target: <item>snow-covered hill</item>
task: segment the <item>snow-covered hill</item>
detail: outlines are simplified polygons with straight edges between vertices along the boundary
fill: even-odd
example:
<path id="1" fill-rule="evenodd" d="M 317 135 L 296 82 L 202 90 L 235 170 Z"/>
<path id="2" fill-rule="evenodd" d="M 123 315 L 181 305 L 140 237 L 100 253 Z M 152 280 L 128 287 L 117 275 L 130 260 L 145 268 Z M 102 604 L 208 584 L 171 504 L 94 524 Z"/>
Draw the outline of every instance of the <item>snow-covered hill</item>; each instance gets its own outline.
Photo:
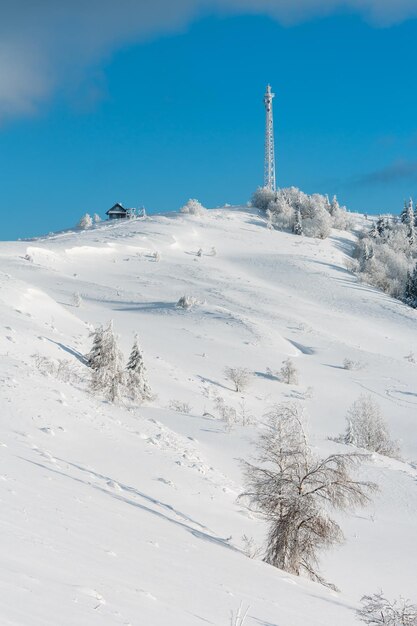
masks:
<path id="1" fill-rule="evenodd" d="M 0 623 L 4 626 L 87 626 L 100 625 L 165 626 L 230 625 L 230 611 L 249 606 L 247 626 L 353 626 L 360 596 L 383 588 L 386 594 L 416 597 L 417 581 L 417 424 L 417 365 L 404 357 L 417 349 L 417 312 L 358 281 L 345 267 L 355 236 L 337 230 L 329 240 L 319 241 L 270 230 L 256 212 L 244 208 L 212 210 L 202 217 L 173 214 L 115 224 L 105 224 L 88 231 L 62 234 L 32 241 L 0 244 L 0 495 Z M 237 409 L 259 421 L 275 403 L 298 398 L 308 414 L 312 441 L 320 452 L 345 448 L 328 440 L 344 431 L 347 408 L 366 390 L 378 401 L 394 436 L 402 441 L 403 463 L 376 455 L 361 472 L 379 484 L 381 490 L 367 508 L 339 518 L 347 538 L 345 545 L 322 556 L 322 571 L 343 590 L 339 594 L 301 578 L 296 578 L 244 554 L 243 534 L 263 545 L 264 523 L 235 501 L 243 486 L 239 458 L 248 458 L 259 426 L 236 426 L 229 434 L 215 411 L 216 395 Z M 138 331 L 156 400 L 139 407 L 112 405 L 89 393 L 83 356 L 90 347 L 89 329 L 112 318 L 126 357 Z M 254 374 L 246 394 L 234 393 L 222 370 L 227 366 L 245 366 Z M 285 385 L 267 373 L 278 369 L 288 355 L 296 360 L 301 382 L 297 387 Z M 71 380 L 45 372 L 45 357 L 66 360 Z M 192 310 L 177 309 L 175 304 L 184 293 L 200 301 Z M 351 372 L 341 367 L 345 357 L 363 364 Z M 82 295 L 82 307 L 74 307 L 73 293 Z"/>

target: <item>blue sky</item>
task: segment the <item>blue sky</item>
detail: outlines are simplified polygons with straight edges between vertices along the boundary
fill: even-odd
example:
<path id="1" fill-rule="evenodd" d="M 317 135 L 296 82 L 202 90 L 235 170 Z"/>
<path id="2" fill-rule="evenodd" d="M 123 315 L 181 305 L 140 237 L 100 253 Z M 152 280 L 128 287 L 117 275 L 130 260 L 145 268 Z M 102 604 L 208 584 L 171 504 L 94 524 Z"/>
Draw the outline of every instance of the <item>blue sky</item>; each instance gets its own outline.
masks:
<path id="1" fill-rule="evenodd" d="M 128 206 L 145 205 L 150 212 L 176 210 L 190 197 L 197 197 L 205 206 L 244 203 L 262 181 L 264 116 L 262 97 L 268 80 L 275 91 L 275 133 L 277 156 L 277 183 L 281 186 L 295 185 L 307 192 L 335 193 L 353 211 L 376 212 L 401 210 L 404 198 L 417 194 L 417 85 L 416 81 L 417 21 L 405 9 L 404 15 L 375 20 L 354 11 L 292 18 L 237 10 L 227 14 L 206 10 L 204 14 L 169 15 L 165 24 L 153 23 L 144 31 L 126 30 L 126 25 L 115 24 L 117 38 L 105 23 L 103 39 L 90 43 L 91 23 L 81 33 L 79 17 L 68 28 L 65 46 L 56 34 L 56 23 L 45 20 L 42 50 L 29 28 L 22 28 L 18 20 L 9 20 L 22 42 L 18 57 L 11 52 L 7 59 L 10 81 L 0 85 L 8 99 L 0 95 L 0 141 L 1 239 L 24 237 L 69 227 L 85 212 L 103 214 L 117 200 Z"/>

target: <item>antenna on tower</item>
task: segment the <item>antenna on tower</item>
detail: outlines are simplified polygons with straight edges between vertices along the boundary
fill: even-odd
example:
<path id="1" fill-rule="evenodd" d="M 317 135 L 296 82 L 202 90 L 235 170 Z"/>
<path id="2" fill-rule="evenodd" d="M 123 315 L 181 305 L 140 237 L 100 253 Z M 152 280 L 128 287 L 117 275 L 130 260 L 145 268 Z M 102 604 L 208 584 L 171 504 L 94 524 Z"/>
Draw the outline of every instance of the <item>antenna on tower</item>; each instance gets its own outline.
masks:
<path id="1" fill-rule="evenodd" d="M 264 97 L 264 101 L 266 112 L 265 146 L 264 178 L 264 187 L 272 191 L 276 191 L 275 157 L 274 144 L 273 119 L 273 106 L 272 101 L 275 95 L 271 90 L 271 87 L 268 83 Z"/>

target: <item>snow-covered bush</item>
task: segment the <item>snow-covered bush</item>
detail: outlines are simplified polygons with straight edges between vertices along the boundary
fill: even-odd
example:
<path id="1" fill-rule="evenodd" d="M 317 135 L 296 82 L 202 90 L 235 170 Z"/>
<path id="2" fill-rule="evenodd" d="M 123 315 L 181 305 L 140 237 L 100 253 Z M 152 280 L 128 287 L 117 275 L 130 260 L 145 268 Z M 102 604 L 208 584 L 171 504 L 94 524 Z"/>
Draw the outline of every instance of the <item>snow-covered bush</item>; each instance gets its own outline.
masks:
<path id="1" fill-rule="evenodd" d="M 237 411 L 231 406 L 226 404 L 225 400 L 219 395 L 217 395 L 214 401 L 215 409 L 219 415 L 220 419 L 225 423 L 225 431 L 230 432 L 238 420 L 237 415 Z"/>
<path id="2" fill-rule="evenodd" d="M 82 304 L 82 300 L 81 295 L 77 292 L 76 291 L 73 295 L 72 299 L 73 305 L 74 307 L 79 308 Z"/>
<path id="3" fill-rule="evenodd" d="M 169 408 L 177 412 L 182 413 L 188 415 L 191 413 L 191 408 L 190 403 L 177 400 L 171 400 L 169 403 Z"/>
<path id="4" fill-rule="evenodd" d="M 191 296 L 185 294 L 185 295 L 181 296 L 178 301 L 176 305 L 177 308 L 181 308 L 187 310 L 191 309 L 198 304 L 198 300 L 195 298 Z"/>
<path id="5" fill-rule="evenodd" d="M 348 444 L 387 456 L 395 458 L 399 458 L 399 446 L 397 442 L 392 439 L 389 433 L 387 425 L 382 417 L 379 405 L 374 401 L 370 395 L 361 395 L 353 404 L 349 410 L 346 418 L 347 424 L 346 430 L 344 434 L 340 436 L 338 440 Z"/>
<path id="6" fill-rule="evenodd" d="M 35 365 L 39 372 L 44 376 L 57 378 L 59 380 L 66 383 L 79 383 L 82 379 L 80 374 L 76 367 L 68 360 L 60 359 L 54 360 L 49 357 L 37 354 L 32 355 L 35 360 Z"/>
<path id="7" fill-rule="evenodd" d="M 256 444 L 257 453 L 254 463 L 243 461 L 247 489 L 240 497 L 247 500 L 251 509 L 261 514 L 268 524 L 267 542 L 264 560 L 274 566 L 296 575 L 304 573 L 312 579 L 334 588 L 334 586 L 325 582 L 317 570 L 319 552 L 343 541 L 343 534 L 339 524 L 328 515 L 330 510 L 349 510 L 367 503 L 370 494 L 376 487 L 372 483 L 355 481 L 351 470 L 364 458 L 361 454 L 332 454 L 325 458 L 318 458 L 310 449 L 303 421 L 302 411 L 298 404 L 278 404 L 265 418 L 267 423 Z"/>
<path id="8" fill-rule="evenodd" d="M 81 230 L 85 230 L 91 228 L 93 224 L 93 221 L 91 217 L 87 212 L 86 214 L 82 216 L 77 225 L 77 229 Z"/>
<path id="9" fill-rule="evenodd" d="M 249 386 L 251 378 L 251 374 L 246 368 L 238 367 L 226 367 L 224 371 L 225 377 L 234 384 L 235 390 L 237 392 L 241 392 L 245 390 Z"/>
<path id="10" fill-rule="evenodd" d="M 361 369 L 362 365 L 359 361 L 353 361 L 355 360 L 349 358 L 345 358 L 343 362 L 343 369 L 348 370 L 355 371 Z"/>
<path id="11" fill-rule="evenodd" d="M 179 211 L 183 214 L 188 214 L 197 216 L 201 216 L 205 214 L 207 210 L 197 199 L 189 199 L 188 201 Z"/>
<path id="12" fill-rule="evenodd" d="M 408 599 L 400 598 L 390 602 L 384 595 L 382 591 L 374 594 L 365 596 L 361 599 L 362 607 L 357 610 L 358 617 L 361 621 L 370 626 L 417 626 L 417 605 L 412 604 Z"/>
<path id="13" fill-rule="evenodd" d="M 292 359 L 289 358 L 284 361 L 280 371 L 280 379 L 287 384 L 292 385 L 298 385 L 298 371 Z"/>

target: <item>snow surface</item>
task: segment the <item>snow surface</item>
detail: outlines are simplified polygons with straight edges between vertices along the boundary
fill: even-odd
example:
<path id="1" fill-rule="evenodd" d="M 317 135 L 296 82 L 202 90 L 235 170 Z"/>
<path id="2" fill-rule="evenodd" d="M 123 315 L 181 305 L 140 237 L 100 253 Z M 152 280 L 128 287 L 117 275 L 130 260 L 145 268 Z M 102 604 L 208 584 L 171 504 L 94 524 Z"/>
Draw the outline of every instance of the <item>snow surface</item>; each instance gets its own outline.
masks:
<path id="1" fill-rule="evenodd" d="M 250 605 L 246 626 L 349 626 L 358 623 L 355 614 L 361 595 L 383 588 L 386 594 L 417 598 L 417 365 L 404 358 L 412 351 L 417 352 L 417 312 L 358 281 L 345 267 L 355 235 L 337 231 L 325 242 L 269 230 L 257 212 L 242 208 L 212 210 L 202 217 L 173 214 L 114 224 L 102 224 L 88 231 L 64 233 L 35 240 L 0 243 L 0 497 L 0 622 L 2 626 L 89 626 L 100 625 L 165 626 L 230 625 L 230 611 Z M 299 399 L 308 414 L 312 440 L 319 453 L 349 449 L 328 439 L 344 431 L 346 410 L 361 393 L 369 392 L 380 404 L 394 436 L 402 440 L 403 463 L 375 455 L 360 473 L 378 483 L 381 490 L 368 507 L 340 518 L 347 543 L 323 555 L 321 572 L 341 588 L 341 594 L 283 572 L 244 555 L 243 534 L 262 544 L 266 526 L 235 500 L 243 488 L 239 458 L 249 458 L 263 414 L 277 402 L 300 398 L 309 386 L 314 388 L 313 398 Z M 89 350 L 91 326 L 113 319 L 126 358 L 137 331 L 156 400 L 140 407 L 111 405 L 89 393 L 83 355 Z M 227 431 L 215 410 L 216 393 L 236 408 L 242 400 L 257 424 Z M 79 377 L 67 382 L 41 372 L 37 355 L 68 361 Z M 225 366 L 245 366 L 254 374 L 246 394 L 234 394 L 223 372 Z M 300 371 L 300 386 L 285 386 L 266 371 L 277 371 L 286 357 L 293 357 Z M 183 294 L 195 297 L 200 303 L 188 312 L 174 306 Z M 172 400 L 191 405 L 189 415 L 170 409 Z M 347 371 L 341 365 L 346 357 L 363 364 L 359 370 Z M 77 291 L 84 300 L 78 309 L 71 298 Z"/>

